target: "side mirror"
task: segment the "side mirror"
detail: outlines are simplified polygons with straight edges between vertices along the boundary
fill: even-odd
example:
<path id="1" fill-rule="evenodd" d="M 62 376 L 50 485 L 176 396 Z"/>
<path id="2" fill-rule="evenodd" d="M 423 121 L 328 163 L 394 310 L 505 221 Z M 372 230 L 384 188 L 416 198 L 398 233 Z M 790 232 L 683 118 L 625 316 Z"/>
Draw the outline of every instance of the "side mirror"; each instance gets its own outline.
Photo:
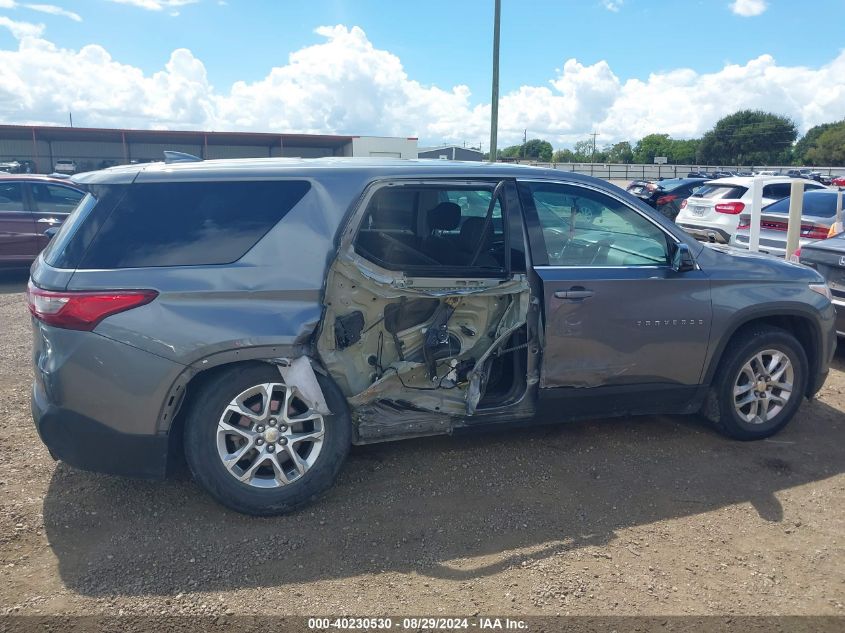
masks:
<path id="1" fill-rule="evenodd" d="M 695 261 L 692 256 L 688 245 L 684 243 L 678 243 L 675 248 L 672 258 L 672 268 L 675 272 L 680 273 L 690 271 L 695 269 Z"/>

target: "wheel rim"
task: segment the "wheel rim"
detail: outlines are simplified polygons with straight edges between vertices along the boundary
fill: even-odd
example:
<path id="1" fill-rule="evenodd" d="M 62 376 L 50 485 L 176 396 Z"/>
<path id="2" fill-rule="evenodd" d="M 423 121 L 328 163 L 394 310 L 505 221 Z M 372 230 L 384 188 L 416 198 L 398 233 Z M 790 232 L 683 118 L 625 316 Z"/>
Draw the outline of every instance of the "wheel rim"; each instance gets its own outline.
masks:
<path id="1" fill-rule="evenodd" d="M 238 481 L 259 488 L 277 488 L 295 482 L 307 473 L 314 464 L 322 448 L 325 431 L 324 417 L 315 412 L 310 404 L 295 387 L 279 383 L 262 383 L 244 390 L 229 403 L 220 417 L 217 428 L 217 444 L 218 454 L 226 470 Z"/>
<path id="2" fill-rule="evenodd" d="M 757 425 L 765 424 L 780 413 L 792 397 L 794 380 L 794 368 L 787 354 L 777 349 L 766 349 L 756 354 L 747 361 L 739 371 L 734 384 L 734 404 L 736 412 L 745 423 Z"/>

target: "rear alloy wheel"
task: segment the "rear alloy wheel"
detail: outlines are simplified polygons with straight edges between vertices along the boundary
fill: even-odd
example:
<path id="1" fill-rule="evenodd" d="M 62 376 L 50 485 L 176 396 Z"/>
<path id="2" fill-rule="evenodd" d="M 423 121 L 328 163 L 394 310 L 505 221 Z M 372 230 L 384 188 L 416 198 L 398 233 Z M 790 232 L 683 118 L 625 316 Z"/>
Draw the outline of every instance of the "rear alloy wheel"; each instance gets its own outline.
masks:
<path id="1" fill-rule="evenodd" d="M 322 375 L 316 374 L 331 414 L 321 414 L 296 385 L 285 384 L 278 369 L 267 363 L 250 363 L 226 369 L 204 384 L 192 399 L 185 426 L 185 457 L 196 480 L 219 502 L 239 512 L 257 515 L 279 514 L 293 510 L 311 501 L 333 484 L 347 453 L 351 442 L 351 426 L 345 400 L 334 383 Z"/>
<path id="2" fill-rule="evenodd" d="M 256 384 L 236 396 L 225 409 L 218 422 L 217 437 L 218 454 L 224 466 L 238 481 L 260 488 L 273 488 L 291 484 L 307 473 L 320 454 L 325 433 L 323 416 L 313 411 L 312 406 L 295 389 L 279 382 Z"/>
<path id="3" fill-rule="evenodd" d="M 806 390 L 808 375 L 808 362 L 801 344 L 790 333 L 775 327 L 760 326 L 745 329 L 734 336 L 717 371 L 704 412 L 725 435 L 742 440 L 754 440 L 771 436 L 783 428 L 796 414 Z"/>

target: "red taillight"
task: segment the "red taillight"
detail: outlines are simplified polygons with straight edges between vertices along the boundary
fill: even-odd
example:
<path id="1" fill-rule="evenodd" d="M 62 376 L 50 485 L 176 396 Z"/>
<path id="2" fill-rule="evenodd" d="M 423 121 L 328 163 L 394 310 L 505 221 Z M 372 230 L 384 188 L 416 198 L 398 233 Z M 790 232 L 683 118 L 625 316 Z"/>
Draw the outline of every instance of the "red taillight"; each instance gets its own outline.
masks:
<path id="1" fill-rule="evenodd" d="M 800 246 L 798 249 L 796 249 L 792 256 L 792 260 L 800 263 L 801 250 Z"/>
<path id="2" fill-rule="evenodd" d="M 30 282 L 27 289 L 27 300 L 29 311 L 39 320 L 49 325 L 67 329 L 90 331 L 94 329 L 100 321 L 111 315 L 144 305 L 154 300 L 158 293 L 152 290 L 79 291 L 50 291 L 39 288 Z"/>
<path id="3" fill-rule="evenodd" d="M 739 214 L 743 211 L 745 207 L 744 203 L 740 202 L 728 202 L 726 203 L 719 203 L 715 205 L 715 210 L 720 213 L 735 215 Z"/>
<path id="4" fill-rule="evenodd" d="M 801 236 L 806 238 L 822 240 L 827 238 L 829 229 L 828 227 L 820 226 L 801 226 Z"/>
<path id="5" fill-rule="evenodd" d="M 737 228 L 745 230 L 746 229 L 750 229 L 750 219 L 741 218 L 740 220 Z"/>
<path id="6" fill-rule="evenodd" d="M 679 196 L 670 194 L 671 195 L 665 195 L 657 198 L 656 203 L 658 206 L 667 204 L 675 200 Z"/>
<path id="7" fill-rule="evenodd" d="M 683 200 L 680 206 L 681 210 L 682 209 L 686 208 L 687 204 L 687 199 Z"/>

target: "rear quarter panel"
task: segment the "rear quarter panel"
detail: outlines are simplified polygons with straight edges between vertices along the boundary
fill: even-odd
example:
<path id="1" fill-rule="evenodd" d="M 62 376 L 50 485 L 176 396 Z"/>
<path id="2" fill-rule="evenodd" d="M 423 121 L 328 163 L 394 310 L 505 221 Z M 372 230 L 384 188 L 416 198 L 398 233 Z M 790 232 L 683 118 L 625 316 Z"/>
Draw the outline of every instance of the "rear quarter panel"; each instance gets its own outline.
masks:
<path id="1" fill-rule="evenodd" d="M 101 271 L 80 269 L 72 275 L 67 289 L 151 288 L 160 294 L 151 304 L 106 318 L 95 330 L 99 334 L 185 365 L 190 365 L 206 357 L 228 350 L 244 350 L 261 346 L 288 346 L 306 343 L 320 320 L 322 293 L 326 271 L 335 255 L 335 236 L 347 210 L 364 188 L 357 180 L 337 175 L 332 183 L 323 179 L 311 181 L 312 188 L 294 208 L 240 260 L 232 264 L 208 266 L 154 267 Z"/>

